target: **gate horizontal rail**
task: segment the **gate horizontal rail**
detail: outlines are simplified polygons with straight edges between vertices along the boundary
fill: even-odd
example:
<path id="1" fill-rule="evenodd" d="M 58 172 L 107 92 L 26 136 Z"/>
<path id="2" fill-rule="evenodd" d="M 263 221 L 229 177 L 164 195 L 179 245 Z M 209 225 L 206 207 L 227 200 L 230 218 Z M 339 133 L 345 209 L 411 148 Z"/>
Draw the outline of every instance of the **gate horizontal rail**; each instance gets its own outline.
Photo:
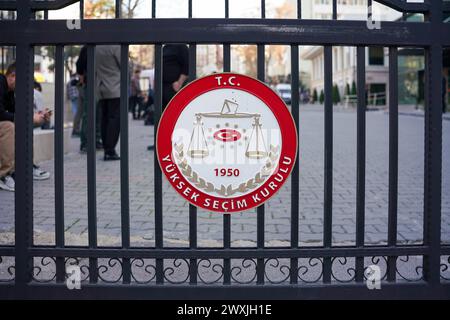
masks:
<path id="1" fill-rule="evenodd" d="M 384 246 L 373 246 L 361 248 L 355 247 L 344 247 L 344 246 L 328 248 L 319 247 L 313 248 L 309 247 L 297 248 L 273 247 L 261 249 L 255 248 L 242 248 L 238 247 L 226 249 L 222 248 L 204 248 L 190 249 L 173 247 L 161 249 L 152 247 L 140 248 L 130 248 L 126 250 L 120 247 L 99 247 L 94 249 L 90 249 L 85 247 L 68 247 L 60 248 L 40 246 L 38 247 L 31 247 L 29 251 L 33 256 L 76 257 L 88 257 L 105 258 L 109 257 L 130 258 L 199 258 L 203 257 L 208 258 L 221 258 L 225 257 L 230 258 L 287 258 L 296 257 L 300 258 L 309 257 L 351 257 L 358 256 L 362 257 L 385 256 L 425 255 L 429 249 L 427 246 L 411 245 L 405 245 L 403 246 L 394 246 L 390 247 Z M 14 249 L 12 248 L 0 248 L 0 255 L 10 256 L 14 256 Z M 450 253 L 450 245 L 446 250 Z M 446 247 L 442 247 L 444 253 Z"/>
<path id="2" fill-rule="evenodd" d="M 306 286 L 289 285 L 257 286 L 253 285 L 211 286 L 206 285 L 188 286 L 172 285 L 168 284 L 155 286 L 135 285 L 128 285 L 125 289 L 113 284 L 85 284 L 82 290 L 68 290 L 64 284 L 56 284 L 52 286 L 52 290 L 48 290 L 48 285 L 37 283 L 28 284 L 26 295 L 16 295 L 13 285 L 4 285 L 5 290 L 0 293 L 0 298 L 58 299 L 146 299 L 165 300 L 169 299 L 186 300 L 209 300 L 213 298 L 220 300 L 239 300 L 258 299 L 265 300 L 304 299 L 308 300 L 317 299 L 372 299 L 381 300 L 395 298 L 400 299 L 449 299 L 450 285 L 446 284 L 437 288 L 431 288 L 429 284 L 423 281 L 412 283 L 404 282 L 400 285 L 392 283 L 387 283 L 383 286 L 383 290 L 368 290 L 364 284 L 330 284 L 325 287 L 313 284 Z"/>
<path id="3" fill-rule="evenodd" d="M 365 45 L 428 46 L 435 43 L 437 36 L 444 46 L 450 46 L 450 24 L 441 24 L 439 34 L 433 35 L 431 22 L 382 22 L 382 28 L 373 30 L 367 29 L 367 22 L 361 21 L 269 19 L 122 19 L 100 20 L 82 20 L 80 30 L 68 30 L 66 20 L 30 20 L 24 30 L 16 21 L 0 21 L 0 26 L 9 32 L 1 34 L 0 45 L 12 45 L 19 39 L 28 43 L 36 45 L 67 44 L 143 44 L 166 43 L 195 43 L 199 44 L 214 43 L 252 44 L 291 44 L 314 45 Z"/>

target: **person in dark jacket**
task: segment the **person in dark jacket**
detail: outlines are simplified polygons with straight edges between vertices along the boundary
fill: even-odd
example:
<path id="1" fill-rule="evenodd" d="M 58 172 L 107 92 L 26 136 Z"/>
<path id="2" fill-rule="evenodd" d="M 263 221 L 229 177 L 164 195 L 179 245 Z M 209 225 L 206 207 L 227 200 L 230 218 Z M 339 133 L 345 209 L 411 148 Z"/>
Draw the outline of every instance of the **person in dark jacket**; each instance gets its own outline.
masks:
<path id="1" fill-rule="evenodd" d="M 163 110 L 174 96 L 183 86 L 188 79 L 189 69 L 189 51 L 187 45 L 183 44 L 166 44 L 163 49 L 163 77 L 162 108 Z M 147 150 L 155 149 L 153 145 L 150 145 Z"/>
<path id="2" fill-rule="evenodd" d="M 15 93 L 16 71 L 16 66 L 14 62 L 7 69 L 5 75 L 0 75 L 0 189 L 14 192 L 15 188 L 14 174 L 15 164 L 15 129 L 14 122 L 16 113 L 15 106 Z M 50 119 L 51 112 L 45 111 L 39 111 L 34 113 L 33 118 L 33 124 L 38 127 Z M 49 178 L 50 174 L 33 165 L 33 180 L 44 180 Z"/>
<path id="3" fill-rule="evenodd" d="M 164 46 L 163 51 L 163 110 L 173 97 L 183 86 L 188 79 L 189 69 L 189 53 L 187 45 L 183 44 L 169 44 Z"/>
<path id="4" fill-rule="evenodd" d="M 120 135 L 120 82 L 121 78 L 120 51 L 121 49 L 119 45 L 98 45 L 95 53 L 96 61 L 96 85 L 97 95 L 102 112 L 101 132 L 104 150 L 104 161 L 121 160 L 115 149 Z"/>
<path id="5" fill-rule="evenodd" d="M 76 63 L 76 71 L 79 77 L 79 102 L 78 107 L 81 113 L 81 125 L 79 133 L 80 139 L 80 153 L 86 153 L 87 149 L 87 84 L 87 47 L 86 45 L 82 47 Z M 95 101 L 96 113 L 96 149 L 102 149 L 103 147 L 101 140 L 101 114 L 100 109 L 97 104 Z"/>

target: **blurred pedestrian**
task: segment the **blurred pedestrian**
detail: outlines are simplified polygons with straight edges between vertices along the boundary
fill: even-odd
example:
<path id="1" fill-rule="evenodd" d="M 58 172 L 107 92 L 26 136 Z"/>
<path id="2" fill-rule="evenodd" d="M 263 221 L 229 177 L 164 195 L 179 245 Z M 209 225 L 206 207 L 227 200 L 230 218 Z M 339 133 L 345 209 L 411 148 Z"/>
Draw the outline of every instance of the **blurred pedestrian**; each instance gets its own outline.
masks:
<path id="1" fill-rule="evenodd" d="M 183 44 L 166 44 L 163 49 L 163 95 L 162 108 L 163 110 L 173 97 L 184 85 L 188 79 L 189 69 L 189 51 L 187 45 Z M 154 149 L 154 145 L 148 146 L 148 150 Z"/>
<path id="2" fill-rule="evenodd" d="M 42 85 L 38 82 L 35 79 L 34 83 L 33 98 L 33 103 L 34 111 L 38 113 L 45 114 L 49 113 L 44 122 L 40 127 L 42 130 L 46 130 L 51 129 L 50 116 L 51 118 L 52 113 L 49 109 L 44 106 L 44 99 L 42 93 Z"/>
<path id="3" fill-rule="evenodd" d="M 133 116 L 133 119 L 140 119 L 141 113 L 143 100 L 140 82 L 141 69 L 136 69 L 131 79 L 130 84 L 130 96 L 129 98 L 130 110 Z M 137 108 L 137 113 L 136 111 Z"/>
<path id="4" fill-rule="evenodd" d="M 73 122 L 72 135 L 76 136 L 79 135 L 80 127 L 80 123 L 81 113 L 80 115 L 78 105 L 79 91 L 77 86 L 79 82 L 79 80 L 76 74 L 71 74 L 70 79 L 67 84 L 66 89 L 67 98 L 70 102 L 73 120 Z"/>
<path id="5" fill-rule="evenodd" d="M 95 57 L 96 59 L 96 87 L 99 99 L 99 105 L 102 111 L 101 131 L 104 150 L 104 161 L 119 160 L 120 158 L 115 149 L 119 138 L 120 128 L 120 76 L 121 72 L 120 57 L 120 45 L 101 45 L 96 47 Z"/>
<path id="6" fill-rule="evenodd" d="M 0 189 L 15 192 L 15 118 L 22 115 L 16 114 L 15 101 L 16 71 L 16 64 L 12 63 L 7 69 L 5 75 L 0 74 Z M 41 126 L 45 122 L 50 120 L 51 112 L 47 110 L 42 111 L 33 112 L 33 125 L 37 127 Z M 44 180 L 50 178 L 50 173 L 42 170 L 37 166 L 33 164 L 33 180 Z"/>
<path id="7" fill-rule="evenodd" d="M 81 50 L 76 64 L 77 73 L 79 77 L 79 100 L 78 107 L 82 109 L 81 112 L 81 122 L 79 135 L 80 137 L 80 153 L 87 153 L 87 115 L 88 111 L 87 96 L 87 47 L 88 46 L 84 45 Z M 96 148 L 101 149 L 103 148 L 101 140 L 101 113 L 99 107 L 95 101 L 96 125 L 95 131 L 96 139 Z"/>

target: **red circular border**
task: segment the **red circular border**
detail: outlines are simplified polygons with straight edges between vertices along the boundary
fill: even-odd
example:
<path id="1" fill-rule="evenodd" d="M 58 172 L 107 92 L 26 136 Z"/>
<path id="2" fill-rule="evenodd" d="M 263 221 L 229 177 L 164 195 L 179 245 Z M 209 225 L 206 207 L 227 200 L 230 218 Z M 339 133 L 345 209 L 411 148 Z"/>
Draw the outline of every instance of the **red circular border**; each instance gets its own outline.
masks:
<path id="1" fill-rule="evenodd" d="M 156 147 L 157 157 L 162 171 L 174 189 L 186 200 L 192 204 L 205 210 L 224 213 L 239 212 L 245 211 L 261 205 L 269 199 L 283 186 L 291 172 L 296 160 L 298 143 L 297 138 L 297 131 L 291 115 L 282 99 L 271 89 L 263 83 L 253 78 L 243 75 L 231 73 L 217 73 L 193 81 L 177 93 L 169 103 L 165 109 L 160 119 L 157 131 L 156 142 Z M 223 198 L 209 195 L 199 190 L 186 180 L 179 170 L 177 165 L 173 166 L 174 170 L 170 173 L 165 172 L 165 163 L 163 159 L 170 154 L 171 163 L 175 163 L 172 154 L 172 134 L 177 121 L 184 108 L 192 101 L 200 95 L 212 90 L 226 88 L 246 91 L 263 101 L 272 112 L 277 120 L 280 127 L 282 140 L 282 148 L 280 154 L 280 164 L 284 157 L 291 158 L 291 163 L 282 168 L 283 182 L 276 182 L 277 186 L 275 190 L 271 191 L 268 197 L 257 203 L 252 203 L 244 209 L 240 209 L 236 208 L 227 210 L 204 205 L 205 198 L 224 202 L 249 200 L 261 190 L 268 187 L 270 183 L 275 181 L 274 177 L 280 171 L 278 166 L 274 172 L 266 181 L 262 186 L 243 196 Z M 193 191 L 200 195 L 196 198 L 200 201 L 198 202 L 193 201 L 190 195 L 186 195 L 179 191 L 175 186 L 181 181 Z M 176 183 L 171 181 L 170 176 L 177 172 L 179 179 Z M 218 85 L 217 77 L 222 77 L 222 84 Z M 235 77 L 232 83 L 235 85 L 230 85 L 230 77 Z"/>

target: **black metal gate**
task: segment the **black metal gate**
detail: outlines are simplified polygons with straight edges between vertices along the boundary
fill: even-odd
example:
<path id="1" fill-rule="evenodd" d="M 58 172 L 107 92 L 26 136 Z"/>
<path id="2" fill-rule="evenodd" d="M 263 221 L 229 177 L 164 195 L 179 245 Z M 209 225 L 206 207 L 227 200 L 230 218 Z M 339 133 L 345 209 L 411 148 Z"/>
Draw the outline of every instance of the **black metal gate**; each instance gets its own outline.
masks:
<path id="1" fill-rule="evenodd" d="M 17 19 L 0 21 L 1 46 L 16 46 L 17 74 L 16 99 L 16 159 L 15 246 L 0 246 L 0 257 L 15 257 L 15 266 L 9 269 L 13 278 L 0 284 L 0 298 L 210 298 L 223 299 L 266 298 L 305 299 L 318 298 L 450 298 L 450 283 L 442 274 L 441 257 L 450 255 L 450 246 L 441 245 L 442 118 L 441 89 L 443 48 L 450 45 L 450 25 L 443 22 L 443 12 L 450 12 L 450 2 L 439 0 L 426 0 L 422 3 L 408 3 L 402 0 L 375 0 L 400 12 L 425 14 L 425 22 L 384 22 L 381 29 L 369 30 L 365 21 L 337 20 L 337 0 L 332 0 L 333 20 L 305 20 L 301 18 L 300 0 L 298 2 L 297 19 L 265 19 L 265 1 L 261 0 L 261 19 L 229 19 L 229 1 L 225 0 L 225 19 L 192 19 L 192 0 L 189 1 L 189 19 L 156 19 L 156 0 L 152 1 L 153 19 L 82 20 L 80 30 L 68 30 L 65 20 L 35 20 L 34 13 L 39 10 L 53 10 L 72 4 L 74 0 L 39 1 L 35 0 L 0 1 L 0 9 L 17 11 Z M 189 206 L 189 248 L 168 248 L 163 245 L 162 176 L 159 167 L 155 165 L 154 179 L 155 191 L 155 248 L 138 248 L 130 246 L 128 139 L 127 111 L 128 107 L 128 50 L 130 44 L 155 44 L 156 124 L 160 116 L 162 100 L 162 47 L 164 43 L 189 43 L 190 53 L 190 78 L 195 78 L 196 44 L 223 44 L 224 71 L 230 71 L 230 44 L 257 44 L 257 77 L 264 81 L 264 45 L 269 44 L 290 45 L 292 73 L 292 115 L 298 127 L 299 117 L 299 71 L 298 55 L 299 45 L 324 45 L 325 125 L 325 161 L 323 247 L 302 247 L 298 245 L 299 223 L 299 165 L 295 165 L 291 181 L 291 247 L 265 247 L 265 212 L 263 204 L 257 210 L 257 246 L 253 248 L 230 247 L 232 215 L 223 215 L 223 248 L 197 248 L 197 212 L 195 207 Z M 85 247 L 66 246 L 64 236 L 63 157 L 64 45 L 88 44 L 88 106 L 94 106 L 94 48 L 100 44 L 120 44 L 122 65 L 121 90 L 121 217 L 122 247 L 106 248 L 97 246 L 96 201 L 95 114 L 89 107 L 88 122 L 88 205 L 89 245 Z M 397 63 L 398 47 L 417 47 L 426 50 L 426 71 L 424 221 L 424 245 L 397 245 L 398 116 Z M 357 149 L 356 246 L 332 247 L 331 235 L 332 219 L 333 126 L 332 93 L 332 46 L 357 46 Z M 365 49 L 368 45 L 389 47 L 389 179 L 388 246 L 365 246 L 365 134 Z M 56 246 L 38 246 L 33 244 L 33 203 L 32 158 L 33 151 L 32 112 L 33 48 L 37 45 L 56 45 L 55 64 L 55 213 Z M 66 288 L 66 266 L 70 259 L 88 258 L 88 277 L 79 291 Z M 365 281 L 365 258 L 382 257 L 388 266 L 380 290 L 368 290 Z M 423 256 L 423 277 L 413 282 L 400 280 L 397 274 L 398 257 Z M 53 260 L 56 267 L 55 279 L 47 283 L 39 283 L 32 278 L 34 256 Z M 235 282 L 231 271 L 233 258 L 255 264 L 255 282 L 248 284 Z M 164 262 L 174 260 L 187 262 L 189 276 L 183 284 L 173 284 L 167 280 Z M 213 284 L 205 284 L 198 276 L 199 261 L 222 260 L 221 276 Z M 332 266 L 336 259 L 354 259 L 354 275 L 349 283 L 334 282 Z M 135 283 L 131 265 L 135 262 L 144 263 L 142 259 L 154 259 L 154 278 L 147 284 Z M 98 261 L 102 257 L 121 265 L 120 278 L 114 285 L 101 280 Z M 265 271 L 268 262 L 287 258 L 285 282 L 275 284 L 268 280 Z M 313 283 L 305 283 L 299 276 L 301 258 L 320 265 L 320 277 Z M 120 17 L 120 6 L 116 6 L 116 18 Z M 83 11 L 83 0 L 79 8 Z"/>

